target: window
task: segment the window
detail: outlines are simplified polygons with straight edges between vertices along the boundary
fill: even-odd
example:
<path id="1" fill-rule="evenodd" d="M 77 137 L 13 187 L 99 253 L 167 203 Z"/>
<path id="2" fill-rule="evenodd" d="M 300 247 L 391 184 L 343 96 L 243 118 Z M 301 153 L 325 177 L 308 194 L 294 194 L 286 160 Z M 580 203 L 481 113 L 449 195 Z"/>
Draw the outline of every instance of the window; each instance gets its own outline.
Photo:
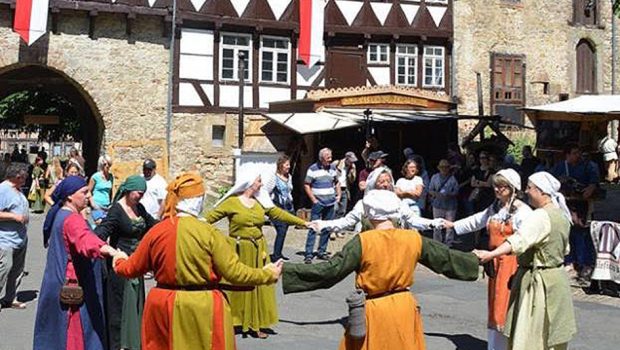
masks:
<path id="1" fill-rule="evenodd" d="M 290 43 L 289 39 L 285 38 L 271 37 L 263 36 L 261 39 L 261 49 L 260 53 L 261 57 L 261 82 L 284 83 L 289 83 L 289 59 Z"/>
<path id="2" fill-rule="evenodd" d="M 367 63 L 382 64 L 389 64 L 389 44 L 368 44 Z"/>
<path id="3" fill-rule="evenodd" d="M 223 147 L 224 145 L 225 131 L 225 126 L 223 125 L 212 125 L 212 146 L 217 147 Z"/>
<path id="4" fill-rule="evenodd" d="M 523 93 L 524 77 L 523 59 L 521 56 L 503 55 L 493 55 L 492 62 L 492 75 L 493 97 L 494 102 L 522 104 L 524 99 Z"/>
<path id="5" fill-rule="evenodd" d="M 448 2 L 448 0 L 426 0 L 426 3 L 432 3 L 447 4 Z"/>
<path id="6" fill-rule="evenodd" d="M 424 46 L 424 87 L 444 87 L 444 75 L 445 57 L 444 53 L 445 51 L 444 47 L 428 46 Z"/>
<path id="7" fill-rule="evenodd" d="M 398 85 L 417 85 L 417 64 L 418 50 L 416 45 L 396 45 L 396 81 Z"/>
<path id="8" fill-rule="evenodd" d="M 586 94 L 591 93 L 596 93 L 596 57 L 595 48 L 588 39 L 581 39 L 576 47 L 576 63 L 577 68 L 576 71 L 577 75 L 576 84 L 576 88 L 577 92 Z"/>
<path id="9" fill-rule="evenodd" d="M 596 25 L 598 22 L 597 16 L 598 12 L 597 7 L 597 0 L 573 0 L 573 7 L 574 13 L 573 17 L 575 24 L 590 25 Z"/>
<path id="10" fill-rule="evenodd" d="M 250 69 L 251 39 L 251 35 L 235 34 L 222 34 L 221 38 L 221 69 L 220 76 L 222 80 L 239 80 L 238 74 L 239 62 L 238 53 L 244 53 L 244 80 L 248 81 L 250 78 Z"/>

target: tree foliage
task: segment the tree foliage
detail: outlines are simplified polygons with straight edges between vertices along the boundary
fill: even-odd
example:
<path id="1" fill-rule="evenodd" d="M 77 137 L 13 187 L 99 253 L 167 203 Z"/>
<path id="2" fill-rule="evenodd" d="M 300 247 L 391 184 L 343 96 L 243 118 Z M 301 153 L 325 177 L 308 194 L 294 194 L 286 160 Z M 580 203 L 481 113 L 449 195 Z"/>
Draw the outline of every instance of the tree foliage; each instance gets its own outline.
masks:
<path id="1" fill-rule="evenodd" d="M 38 132 L 39 140 L 54 142 L 69 140 L 79 141 L 81 137 L 80 128 L 80 121 L 72 104 L 60 95 L 34 90 L 15 92 L 0 101 L 0 129 L 16 129 L 20 131 L 31 132 Z M 46 125 L 24 124 L 24 115 L 47 115 L 59 117 L 59 124 L 55 125 Z"/>
<path id="2" fill-rule="evenodd" d="M 617 16 L 620 16 L 620 0 L 614 0 L 613 7 L 614 14 Z"/>

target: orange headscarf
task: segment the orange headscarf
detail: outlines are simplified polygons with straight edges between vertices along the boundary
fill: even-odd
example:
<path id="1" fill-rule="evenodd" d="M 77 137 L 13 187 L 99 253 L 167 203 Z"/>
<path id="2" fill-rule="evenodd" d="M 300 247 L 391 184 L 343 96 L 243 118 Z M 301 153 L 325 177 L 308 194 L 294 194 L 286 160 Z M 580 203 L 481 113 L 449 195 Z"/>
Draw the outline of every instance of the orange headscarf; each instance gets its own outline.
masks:
<path id="1" fill-rule="evenodd" d="M 164 209 L 162 216 L 162 219 L 175 216 L 177 212 L 176 207 L 180 200 L 202 196 L 205 192 L 202 178 L 197 173 L 185 173 L 180 175 L 172 182 L 168 185 L 167 189 L 168 193 L 166 197 Z"/>

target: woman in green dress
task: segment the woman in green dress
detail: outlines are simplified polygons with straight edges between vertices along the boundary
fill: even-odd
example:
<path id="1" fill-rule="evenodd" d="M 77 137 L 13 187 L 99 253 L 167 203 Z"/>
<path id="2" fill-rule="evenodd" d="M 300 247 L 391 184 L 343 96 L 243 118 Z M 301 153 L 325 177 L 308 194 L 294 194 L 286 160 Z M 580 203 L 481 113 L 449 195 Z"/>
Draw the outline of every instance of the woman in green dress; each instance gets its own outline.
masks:
<path id="1" fill-rule="evenodd" d="M 270 262 L 267 245 L 262 232 L 262 227 L 265 221 L 265 215 L 271 219 L 280 221 L 288 224 L 308 227 L 316 225 L 305 221 L 275 206 L 267 193 L 262 187 L 262 181 L 259 173 L 242 174 L 231 190 L 205 216 L 209 223 L 214 223 L 225 217 L 229 219 L 229 231 L 230 241 L 239 256 L 241 262 L 252 268 L 261 268 Z M 231 291 L 227 292 L 232 311 L 233 325 L 244 333 L 263 339 L 269 336 L 263 331 L 279 321 L 276 302 L 274 285 L 258 286 L 251 291 Z"/>
<path id="2" fill-rule="evenodd" d="M 118 249 L 129 255 L 133 254 L 145 234 L 157 222 L 146 210 L 140 201 L 147 187 L 145 179 L 137 174 L 128 177 L 118 190 L 107 215 L 94 231 L 103 240 L 109 240 L 109 244 L 114 248 Z M 111 267 L 111 261 L 109 261 L 107 278 L 106 282 L 107 312 L 106 318 L 108 325 L 110 349 L 116 350 L 120 349 L 139 350 L 141 346 L 141 323 L 145 300 L 145 289 L 143 277 L 126 279 L 116 274 Z"/>
<path id="3" fill-rule="evenodd" d="M 29 198 L 32 202 L 32 211 L 35 213 L 43 213 L 45 207 L 44 196 L 46 188 L 45 170 L 43 168 L 43 158 L 37 157 L 35 161 L 34 166 L 32 173 L 32 183 L 30 191 Z"/>

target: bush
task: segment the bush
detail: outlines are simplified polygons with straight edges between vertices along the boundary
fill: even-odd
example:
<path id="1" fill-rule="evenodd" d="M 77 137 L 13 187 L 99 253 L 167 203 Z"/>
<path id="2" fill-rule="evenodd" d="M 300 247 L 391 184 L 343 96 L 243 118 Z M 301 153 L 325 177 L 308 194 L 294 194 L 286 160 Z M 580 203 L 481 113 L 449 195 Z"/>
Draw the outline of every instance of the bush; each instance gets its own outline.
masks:
<path id="1" fill-rule="evenodd" d="M 530 133 L 522 133 L 520 134 L 511 135 L 511 141 L 515 144 L 510 146 L 507 150 L 507 155 L 510 155 L 514 157 L 516 163 L 520 164 L 522 160 L 522 156 L 521 152 L 523 147 L 527 145 L 531 146 L 534 151 L 536 141 L 535 136 Z"/>

